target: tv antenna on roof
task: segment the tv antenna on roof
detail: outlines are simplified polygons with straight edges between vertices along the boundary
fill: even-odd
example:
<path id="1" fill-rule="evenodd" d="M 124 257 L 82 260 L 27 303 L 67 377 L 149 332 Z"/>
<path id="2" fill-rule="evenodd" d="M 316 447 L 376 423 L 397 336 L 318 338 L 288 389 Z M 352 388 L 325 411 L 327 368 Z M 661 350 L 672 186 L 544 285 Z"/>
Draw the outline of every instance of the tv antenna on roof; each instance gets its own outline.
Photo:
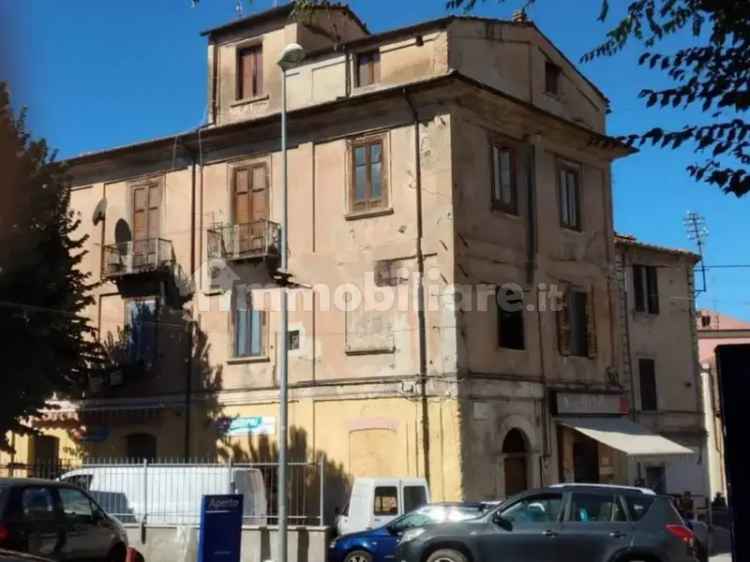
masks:
<path id="1" fill-rule="evenodd" d="M 698 269 L 702 278 L 702 288 L 695 293 L 707 292 L 707 288 L 706 269 L 704 255 L 704 246 L 709 234 L 709 231 L 706 225 L 705 217 L 693 211 L 688 211 L 683 221 L 685 226 L 688 238 L 696 243 L 700 260 Z"/>

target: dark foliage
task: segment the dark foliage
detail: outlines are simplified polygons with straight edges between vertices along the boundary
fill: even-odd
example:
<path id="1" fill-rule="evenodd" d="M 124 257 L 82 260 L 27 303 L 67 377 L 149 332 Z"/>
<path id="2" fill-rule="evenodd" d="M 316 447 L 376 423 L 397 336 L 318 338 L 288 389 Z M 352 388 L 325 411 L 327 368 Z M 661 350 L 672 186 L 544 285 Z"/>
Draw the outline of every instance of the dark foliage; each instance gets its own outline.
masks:
<path id="1" fill-rule="evenodd" d="M 631 144 L 649 144 L 666 148 L 676 148 L 690 142 L 699 156 L 705 158 L 688 166 L 688 171 L 696 180 L 705 181 L 739 197 L 750 191 L 750 175 L 746 168 L 750 162 L 750 124 L 743 117 L 750 104 L 750 2 L 746 0 L 630 0 L 625 14 L 607 34 L 606 41 L 585 55 L 584 62 L 600 57 L 616 55 L 631 40 L 639 41 L 645 49 L 638 62 L 667 74 L 674 86 L 661 90 L 645 88 L 639 93 L 648 106 L 680 108 L 699 107 L 707 116 L 707 124 L 688 124 L 678 130 L 665 130 L 658 128 L 624 137 Z M 652 51 L 664 38 L 680 33 L 690 45 L 669 54 Z M 476 5 L 477 0 L 448 0 L 448 8 L 469 10 Z M 610 0 L 602 0 L 599 21 L 609 18 Z M 536 1 L 528 0 L 526 7 Z"/>
<path id="2" fill-rule="evenodd" d="M 9 450 L 8 432 L 30 432 L 29 421 L 52 396 L 65 397 L 78 395 L 88 380 L 90 365 L 97 363 L 100 354 L 93 332 L 82 312 L 94 302 L 89 293 L 88 276 L 78 267 L 84 255 L 85 238 L 74 238 L 79 222 L 69 210 L 70 191 L 63 164 L 56 162 L 43 140 L 33 140 L 25 127 L 24 112 L 16 117 L 11 108 L 7 88 L 0 83 L 0 233 L 0 340 L 3 352 L 3 366 L 0 381 L 0 449 Z"/>

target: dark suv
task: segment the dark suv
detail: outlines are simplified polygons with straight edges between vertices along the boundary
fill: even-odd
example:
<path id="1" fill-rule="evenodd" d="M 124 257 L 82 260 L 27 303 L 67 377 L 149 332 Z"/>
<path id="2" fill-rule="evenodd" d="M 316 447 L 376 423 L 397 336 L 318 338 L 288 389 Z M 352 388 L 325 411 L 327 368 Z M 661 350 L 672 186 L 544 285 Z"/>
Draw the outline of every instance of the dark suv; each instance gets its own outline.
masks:
<path id="1" fill-rule="evenodd" d="M 77 487 L 60 482 L 34 479 L 0 479 L 0 548 L 28 553 L 60 561 L 75 560 L 105 560 L 109 562 L 124 562 L 128 537 L 119 522 L 105 513 L 90 496 Z"/>
<path id="2" fill-rule="evenodd" d="M 554 486 L 525 492 L 507 500 L 486 515 L 471 520 L 424 529 L 414 529 L 404 532 L 395 560 L 406 562 L 656 562 L 694 562 L 693 534 L 685 525 L 669 497 L 656 495 L 651 490 L 613 486 L 576 484 Z"/>

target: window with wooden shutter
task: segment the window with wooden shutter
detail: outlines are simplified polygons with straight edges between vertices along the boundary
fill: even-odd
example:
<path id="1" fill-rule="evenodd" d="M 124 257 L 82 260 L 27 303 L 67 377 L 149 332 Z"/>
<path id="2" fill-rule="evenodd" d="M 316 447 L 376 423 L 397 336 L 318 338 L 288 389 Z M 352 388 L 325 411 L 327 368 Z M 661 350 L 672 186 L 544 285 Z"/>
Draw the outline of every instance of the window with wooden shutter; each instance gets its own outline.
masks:
<path id="1" fill-rule="evenodd" d="M 586 303 L 586 336 L 587 354 L 589 358 L 594 358 L 597 354 L 597 343 L 596 320 L 595 305 L 594 292 L 594 288 L 592 287 L 587 296 Z"/>
<path id="2" fill-rule="evenodd" d="M 561 309 L 558 313 L 558 341 L 561 354 L 584 357 L 594 357 L 596 353 L 596 343 L 595 324 L 592 294 L 577 288 L 570 288 L 566 290 Z"/>
<path id="3" fill-rule="evenodd" d="M 386 167 L 383 137 L 356 140 L 351 143 L 351 162 L 350 209 L 352 213 L 388 207 L 388 189 L 386 177 Z"/>
<path id="4" fill-rule="evenodd" d="M 559 351 L 561 355 L 566 356 L 571 355 L 571 327 L 569 319 L 569 289 L 563 288 L 564 295 L 560 302 L 560 308 L 557 312 L 558 342 Z"/>
<path id="5" fill-rule="evenodd" d="M 157 259 L 158 245 L 158 240 L 160 236 L 160 209 L 162 196 L 160 182 L 156 181 L 134 185 L 132 189 L 132 213 L 133 267 L 138 268 L 148 264 L 155 264 Z"/>
<path id="6" fill-rule="evenodd" d="M 257 97 L 263 94 L 263 66 L 262 45 L 254 45 L 254 46 L 242 48 L 237 51 L 237 99 L 244 99 Z"/>
<path id="7" fill-rule="evenodd" d="M 652 359 L 639 359 L 639 379 L 640 385 L 641 411 L 654 411 L 658 409 L 658 405 L 657 390 L 655 374 L 655 361 Z"/>
<path id="8" fill-rule="evenodd" d="M 237 250 L 241 253 L 262 249 L 265 243 L 268 213 L 268 169 L 266 163 L 259 163 L 244 167 L 234 168 L 233 195 L 233 223 L 238 245 Z"/>
<path id="9" fill-rule="evenodd" d="M 367 86 L 378 82 L 380 77 L 380 54 L 378 50 L 373 50 L 356 54 L 356 86 L 359 87 Z"/>
<path id="10" fill-rule="evenodd" d="M 516 169 L 516 159 L 515 152 L 512 148 L 505 146 L 493 144 L 491 148 L 492 160 L 492 204 L 493 208 L 502 210 L 513 214 L 517 214 L 517 192 Z"/>
<path id="11" fill-rule="evenodd" d="M 658 270 L 655 266 L 637 265 L 633 265 L 633 274 L 634 304 L 635 311 L 644 312 L 651 314 L 659 314 Z"/>

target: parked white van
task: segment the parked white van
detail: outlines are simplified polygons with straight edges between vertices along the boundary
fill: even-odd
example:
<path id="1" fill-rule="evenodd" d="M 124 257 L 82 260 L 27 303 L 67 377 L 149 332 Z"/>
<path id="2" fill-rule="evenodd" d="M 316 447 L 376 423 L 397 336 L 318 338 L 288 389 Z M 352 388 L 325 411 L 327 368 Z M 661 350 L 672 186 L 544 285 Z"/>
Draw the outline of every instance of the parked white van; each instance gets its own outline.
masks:
<path id="1" fill-rule="evenodd" d="M 243 508 L 243 519 L 245 524 L 262 525 L 267 524 L 267 508 L 264 478 L 260 470 L 253 468 L 239 468 L 218 466 L 162 465 L 156 464 L 147 466 L 130 464 L 120 465 L 91 465 L 65 473 L 59 479 L 88 491 L 107 513 L 126 523 L 144 521 L 155 524 L 199 524 L 202 496 L 209 495 L 235 493 L 244 495 Z"/>
<path id="2" fill-rule="evenodd" d="M 338 516 L 336 523 L 337 531 L 342 535 L 385 525 L 398 516 L 416 509 L 430 502 L 430 494 L 428 485 L 425 479 L 417 478 L 355 478 L 352 488 L 348 505 L 342 514 Z"/>

